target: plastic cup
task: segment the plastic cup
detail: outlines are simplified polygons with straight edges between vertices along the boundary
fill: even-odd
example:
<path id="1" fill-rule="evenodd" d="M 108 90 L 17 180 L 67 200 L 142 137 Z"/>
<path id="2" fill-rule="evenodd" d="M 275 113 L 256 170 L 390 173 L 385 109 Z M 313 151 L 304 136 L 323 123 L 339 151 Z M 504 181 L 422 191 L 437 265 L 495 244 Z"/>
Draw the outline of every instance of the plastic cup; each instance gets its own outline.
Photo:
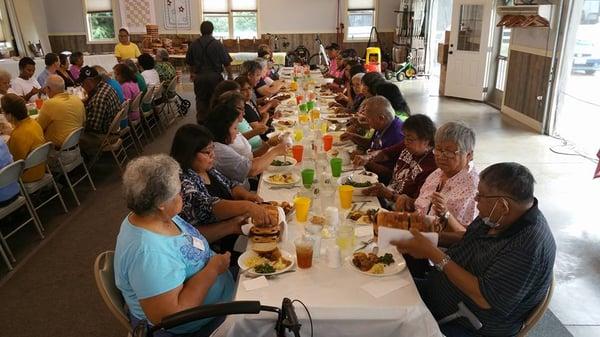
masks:
<path id="1" fill-rule="evenodd" d="M 313 252 L 313 241 L 309 238 L 305 237 L 301 237 L 294 240 L 294 243 L 296 251 L 297 263 L 299 268 L 304 269 L 310 268 L 312 266 Z"/>
<path id="2" fill-rule="evenodd" d="M 301 103 L 300 105 L 299 103 L 299 108 L 300 112 L 304 113 L 308 112 L 308 109 L 306 103 Z"/>
<path id="3" fill-rule="evenodd" d="M 294 205 L 296 209 L 296 221 L 299 222 L 306 222 L 308 217 L 308 214 L 311 202 L 311 199 L 307 197 L 298 197 L 294 199 Z"/>
<path id="4" fill-rule="evenodd" d="M 290 84 L 290 90 L 293 91 L 297 91 L 298 89 L 298 84 L 294 79 Z"/>
<path id="5" fill-rule="evenodd" d="M 44 100 L 40 98 L 37 98 L 35 101 L 35 105 L 38 110 L 40 110 L 42 108 Z"/>
<path id="6" fill-rule="evenodd" d="M 300 105 L 301 105 L 302 102 L 304 97 L 303 95 L 297 95 L 295 96 L 297 104 Z"/>
<path id="7" fill-rule="evenodd" d="M 331 169 L 333 178 L 334 177 L 339 177 L 341 176 L 342 166 L 342 159 L 340 158 L 332 158 L 330 161 Z"/>
<path id="8" fill-rule="evenodd" d="M 315 170 L 313 169 L 308 168 L 301 171 L 302 181 L 302 182 L 305 188 L 310 188 L 312 185 L 314 180 Z"/>
<path id="9" fill-rule="evenodd" d="M 302 161 L 303 155 L 303 151 L 304 147 L 301 145 L 296 145 L 292 146 L 292 153 L 293 157 L 298 163 Z"/>
<path id="10" fill-rule="evenodd" d="M 310 114 L 310 118 L 314 121 L 316 121 L 320 119 L 320 111 L 318 109 L 312 108 L 311 107 Z"/>
<path id="11" fill-rule="evenodd" d="M 323 141 L 324 151 L 329 151 L 332 147 L 333 140 L 333 136 L 328 134 L 323 136 Z"/>
<path id="12" fill-rule="evenodd" d="M 306 124 L 310 121 L 310 117 L 307 112 L 306 114 L 304 111 L 304 113 L 300 113 L 298 116 L 298 122 L 301 124 Z"/>
<path id="13" fill-rule="evenodd" d="M 340 225 L 336 231 L 336 243 L 340 250 L 345 252 L 353 250 L 354 245 L 354 227 L 350 225 Z"/>
<path id="14" fill-rule="evenodd" d="M 308 111 L 309 110 L 311 110 L 315 108 L 315 102 L 311 100 L 312 101 L 309 101 L 306 103 Z"/>
<path id="15" fill-rule="evenodd" d="M 337 189 L 339 190 L 340 204 L 341 208 L 346 209 L 350 209 L 352 205 L 352 198 L 354 189 L 353 186 L 347 185 L 342 185 Z"/>

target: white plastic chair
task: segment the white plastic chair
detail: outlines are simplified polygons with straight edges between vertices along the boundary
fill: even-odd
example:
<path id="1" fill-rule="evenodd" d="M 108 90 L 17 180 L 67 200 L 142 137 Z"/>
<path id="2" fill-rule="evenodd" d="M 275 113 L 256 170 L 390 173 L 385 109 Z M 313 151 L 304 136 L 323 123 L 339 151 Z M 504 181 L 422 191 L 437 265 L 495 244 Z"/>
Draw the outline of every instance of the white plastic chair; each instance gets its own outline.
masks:
<path id="1" fill-rule="evenodd" d="M 0 227 L 0 241 L 9 257 L 12 262 L 17 262 L 6 240 L 32 221 L 41 238 L 44 239 L 41 227 L 34 213 L 34 211 L 23 195 L 25 194 L 20 185 L 18 197 L 8 205 L 0 208 L 0 219 L 3 219 L 23 206 L 26 206 L 30 216 L 26 221 L 19 225 L 8 234 L 3 234 Z M 20 178 L 25 166 L 25 160 L 18 160 L 6 166 L 0 170 L 0 189 L 13 183 L 19 183 Z M 7 263 L 11 270 L 12 266 L 2 251 L 3 257 Z"/>
<path id="2" fill-rule="evenodd" d="M 53 145 L 50 141 L 46 143 L 41 145 L 35 149 L 26 157 L 24 171 L 32 167 L 42 164 L 46 165 L 46 172 L 40 180 L 33 182 L 26 183 L 20 180 L 22 187 L 25 192 L 24 194 L 28 202 L 34 210 L 34 215 L 43 230 L 44 228 L 37 212 L 37 210 L 44 206 L 55 198 L 58 197 L 66 214 L 68 210 L 56 183 L 46 163 L 51 149 Z M 54 189 L 55 193 L 40 204 L 36 206 L 33 202 L 31 195 L 32 195 L 44 187 L 48 186 L 51 185 Z"/>
<path id="3" fill-rule="evenodd" d="M 84 160 L 80 153 L 79 144 L 79 140 L 84 129 L 83 127 L 82 127 L 75 130 L 68 135 L 60 149 L 57 158 L 61 172 L 64 176 L 69 187 L 78 206 L 81 204 L 75 191 L 74 187 L 87 178 L 94 192 L 96 189 Z M 85 174 L 72 184 L 69 173 L 79 166 L 83 166 Z M 64 162 L 61 158 L 62 153 L 70 152 L 72 151 L 77 151 L 76 157 L 70 162 Z"/>

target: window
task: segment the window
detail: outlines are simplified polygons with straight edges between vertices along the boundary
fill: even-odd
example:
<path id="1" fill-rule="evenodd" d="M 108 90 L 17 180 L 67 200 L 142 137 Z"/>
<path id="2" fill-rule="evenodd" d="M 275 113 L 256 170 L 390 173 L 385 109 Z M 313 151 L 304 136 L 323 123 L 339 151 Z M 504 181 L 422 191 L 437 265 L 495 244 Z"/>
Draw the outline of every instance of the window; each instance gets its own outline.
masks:
<path id="1" fill-rule="evenodd" d="M 370 35 L 371 29 L 375 23 L 375 0 L 348 0 L 347 10 L 348 16 L 348 24 L 346 38 L 348 40 L 368 40 Z"/>
<path id="2" fill-rule="evenodd" d="M 215 28 L 212 36 L 223 38 L 254 38 L 258 36 L 257 29 L 257 9 L 256 0 L 203 0 L 203 14 L 204 20 L 212 22 Z"/>
<path id="3" fill-rule="evenodd" d="M 86 21 L 88 42 L 113 42 L 115 39 L 115 30 L 113 12 L 111 0 L 84 0 L 86 15 Z"/>

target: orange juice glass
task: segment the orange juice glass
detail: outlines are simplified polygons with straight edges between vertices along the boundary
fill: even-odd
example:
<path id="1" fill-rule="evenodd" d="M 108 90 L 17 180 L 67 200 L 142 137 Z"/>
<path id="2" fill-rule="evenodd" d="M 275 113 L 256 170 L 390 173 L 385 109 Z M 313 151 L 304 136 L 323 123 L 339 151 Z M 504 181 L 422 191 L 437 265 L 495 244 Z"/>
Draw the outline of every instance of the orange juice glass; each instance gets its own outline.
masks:
<path id="1" fill-rule="evenodd" d="M 314 121 L 320 119 L 320 111 L 317 109 L 312 109 L 310 112 L 310 118 Z"/>
<path id="2" fill-rule="evenodd" d="M 307 197 L 296 197 L 294 200 L 294 205 L 296 209 L 296 221 L 299 222 L 306 222 L 308 217 L 308 214 L 311 203 L 311 199 Z"/>
<path id="3" fill-rule="evenodd" d="M 340 207 L 344 209 L 350 209 L 352 205 L 352 201 L 353 191 L 354 190 L 353 186 L 347 185 L 342 185 L 337 189 L 339 189 Z"/>
<path id="4" fill-rule="evenodd" d="M 308 113 L 301 113 L 298 115 L 298 119 L 299 123 L 304 125 L 306 124 L 310 121 L 310 117 Z"/>

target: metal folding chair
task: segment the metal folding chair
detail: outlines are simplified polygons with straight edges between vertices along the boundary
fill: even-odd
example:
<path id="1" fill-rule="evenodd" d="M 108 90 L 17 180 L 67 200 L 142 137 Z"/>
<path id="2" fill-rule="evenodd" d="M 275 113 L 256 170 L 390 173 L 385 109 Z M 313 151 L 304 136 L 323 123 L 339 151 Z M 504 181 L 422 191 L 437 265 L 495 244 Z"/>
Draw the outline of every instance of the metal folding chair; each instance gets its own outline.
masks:
<path id="1" fill-rule="evenodd" d="M 166 90 L 163 95 L 162 100 L 162 105 L 159 114 L 164 116 L 165 124 L 167 126 L 171 125 L 174 121 L 177 116 L 178 109 L 177 106 L 177 101 L 179 98 L 177 95 L 176 89 L 178 77 L 176 75 L 168 85 Z"/>
<path id="2" fill-rule="evenodd" d="M 4 247 L 9 258 L 5 256 L 4 252 L 1 253 L 10 270 L 12 266 L 8 258 L 13 262 L 17 262 L 6 240 L 32 221 L 41 238 L 44 239 L 41 227 L 34 213 L 35 212 L 24 196 L 26 192 L 24 192 L 21 185 L 19 185 L 19 195 L 16 199 L 6 206 L 0 208 L 0 219 L 3 219 L 25 205 L 30 216 L 26 221 L 19 225 L 8 234 L 4 234 L 0 228 L 0 242 Z M 0 170 L 0 188 L 7 186 L 13 183 L 19 183 L 20 178 L 25 166 L 25 160 L 19 160 L 12 163 Z"/>
<path id="3" fill-rule="evenodd" d="M 114 117 L 110 125 L 109 129 L 102 142 L 98 151 L 91 161 L 90 166 L 91 168 L 98 161 L 103 153 L 110 152 L 120 170 L 123 171 L 125 162 L 128 160 L 128 156 L 123 144 L 123 140 L 120 138 L 119 133 L 120 124 L 124 114 L 127 114 L 127 110 L 122 108 Z"/>
<path id="4" fill-rule="evenodd" d="M 44 206 L 55 198 L 59 197 L 59 199 L 66 214 L 68 210 L 56 183 L 48 167 L 47 162 L 50 151 L 53 145 L 50 141 L 44 144 L 35 149 L 26 157 L 24 171 L 32 167 L 42 164 L 46 165 L 46 172 L 40 180 L 34 182 L 26 183 L 21 180 L 20 181 L 26 199 L 33 209 L 34 216 L 36 217 L 43 231 L 44 228 L 37 212 L 37 210 Z M 32 200 L 31 196 L 43 188 L 51 185 L 55 192 L 54 194 L 40 204 L 36 206 Z"/>
<path id="5" fill-rule="evenodd" d="M 137 142 L 139 149 L 139 153 L 143 152 L 143 148 L 144 144 L 142 142 L 142 138 L 144 138 L 146 144 L 149 143 L 148 139 L 149 139 L 145 133 L 142 121 L 141 100 L 144 95 L 141 91 L 132 102 L 129 107 L 129 112 L 138 112 L 140 117 L 136 120 L 129 120 L 129 126 L 134 138 Z M 148 91 L 153 90 L 149 88 Z"/>
<path id="6" fill-rule="evenodd" d="M 160 85 L 155 87 L 149 87 L 145 95 L 142 100 L 141 106 L 141 114 L 142 120 L 151 139 L 154 140 L 159 133 L 164 131 L 162 123 L 159 116 L 154 108 L 155 106 L 156 94 L 161 94 L 162 90 L 162 86 Z M 159 129 L 155 136 L 154 129 Z"/>
<path id="7" fill-rule="evenodd" d="M 117 133 L 120 139 L 122 140 L 125 151 L 127 151 L 132 148 L 133 148 L 138 155 L 142 152 L 138 147 L 138 142 L 132 131 L 131 122 L 129 119 L 128 113 L 131 105 L 129 100 L 128 100 L 122 104 L 122 108 L 125 112 L 121 117 L 119 124 L 119 128 Z"/>
<path id="8" fill-rule="evenodd" d="M 69 187 L 78 206 L 80 205 L 79 199 L 74 189 L 74 187 L 87 178 L 93 190 L 96 190 L 95 186 L 92 180 L 91 176 L 80 152 L 79 145 L 79 140 L 84 129 L 83 127 L 82 127 L 75 130 L 69 134 L 60 149 L 57 158 L 61 172 L 64 176 Z M 83 166 L 85 174 L 72 184 L 69 173 L 79 166 Z M 76 153 L 72 161 L 66 162 L 60 157 L 64 153 Z"/>

